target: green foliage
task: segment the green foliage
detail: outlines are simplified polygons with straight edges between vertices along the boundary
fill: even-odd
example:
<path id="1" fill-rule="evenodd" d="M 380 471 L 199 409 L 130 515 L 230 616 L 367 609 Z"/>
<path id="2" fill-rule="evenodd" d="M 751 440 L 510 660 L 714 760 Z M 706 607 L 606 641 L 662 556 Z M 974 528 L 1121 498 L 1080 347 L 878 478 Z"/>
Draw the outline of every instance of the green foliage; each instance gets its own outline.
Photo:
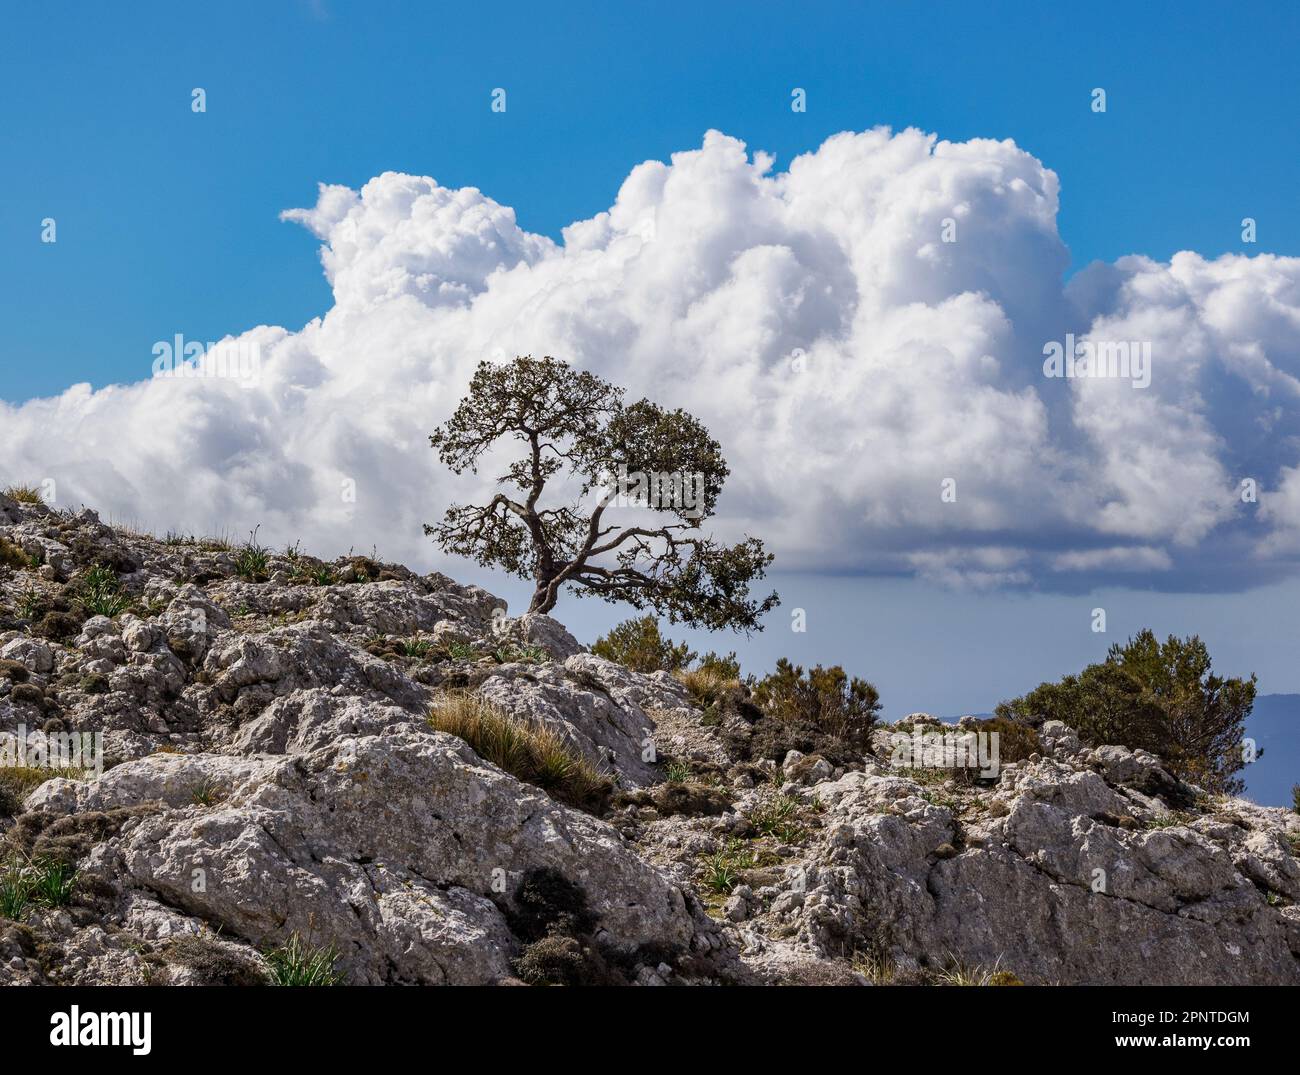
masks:
<path id="1" fill-rule="evenodd" d="M 739 881 L 739 876 L 734 867 L 725 854 L 718 852 L 704 859 L 702 868 L 701 885 L 708 891 L 718 894 L 730 894 Z"/>
<path id="2" fill-rule="evenodd" d="M 439 525 L 424 528 L 444 550 L 534 581 L 531 612 L 551 612 L 563 589 L 656 612 L 695 626 L 757 630 L 762 616 L 779 602 L 776 594 L 751 599 L 749 585 L 761 578 L 773 558 L 754 537 L 727 548 L 702 535 L 701 524 L 712 515 L 729 470 L 718 443 L 698 421 L 681 409 L 669 411 L 645 399 L 625 406 L 622 389 L 550 357 L 521 356 L 508 363 L 481 362 L 457 411 L 429 438 L 442 463 L 458 474 L 475 468 L 484 454 L 502 437 L 519 441 L 523 452 L 497 480 L 503 488 L 487 505 L 452 505 Z M 620 528 L 604 518 L 619 491 L 614 476 L 629 484 L 631 475 L 660 480 L 676 476 L 667 496 L 646 496 L 637 509 L 653 518 Z M 548 482 L 564 475 L 578 497 L 540 507 Z M 594 493 L 594 507 L 580 507 Z"/>
<path id="3" fill-rule="evenodd" d="M 434 650 L 434 643 L 428 639 L 412 638 L 400 640 L 397 644 L 398 651 L 402 656 L 414 659 L 427 659 Z"/>
<path id="4" fill-rule="evenodd" d="M 661 634 L 657 618 L 650 613 L 642 617 L 629 619 L 617 625 L 592 645 L 591 652 L 597 656 L 619 663 L 633 671 L 646 674 L 658 671 L 677 672 L 691 663 L 696 656 L 686 643 L 676 644 Z"/>
<path id="5" fill-rule="evenodd" d="M 729 690 L 739 689 L 740 683 L 738 679 L 726 676 L 715 668 L 701 668 L 677 672 L 676 677 L 685 687 L 692 701 L 707 712 L 718 703 Z"/>
<path id="6" fill-rule="evenodd" d="M 1300 784 L 1295 784 L 1292 789 L 1293 811 L 1300 815 Z"/>
<path id="7" fill-rule="evenodd" d="M 881 706 L 878 692 L 872 684 L 856 677 L 850 678 L 840 666 L 825 668 L 818 665 L 806 672 L 785 658 L 780 658 L 774 671 L 753 685 L 753 702 L 765 713 L 791 725 L 808 729 L 811 734 L 831 739 L 844 750 L 860 753 L 869 753 L 871 736 Z"/>
<path id="8" fill-rule="evenodd" d="M 491 656 L 499 663 L 544 663 L 548 657 L 547 653 L 541 646 L 510 643 L 498 646 Z"/>
<path id="9" fill-rule="evenodd" d="M 700 861 L 700 884 L 706 891 L 718 896 L 729 895 L 741 880 L 743 872 L 757 868 L 760 864 L 759 856 L 750 844 L 733 837 L 719 850 Z"/>
<path id="10" fill-rule="evenodd" d="M 998 752 L 1000 765 L 1027 760 L 1033 754 L 1041 751 L 1041 743 L 1037 730 L 1024 724 L 1003 717 L 995 717 L 977 722 L 976 730 L 998 735 Z"/>
<path id="11" fill-rule="evenodd" d="M 76 869 L 71 863 L 55 859 L 30 859 L 13 854 L 0 867 L 0 917 L 20 922 L 30 906 L 41 906 L 53 908 L 65 906 L 70 902 L 76 879 Z"/>
<path id="12" fill-rule="evenodd" d="M 86 571 L 81 581 L 78 594 L 79 601 L 88 614 L 113 617 L 126 610 L 130 603 L 130 598 L 124 591 L 122 585 L 115 572 L 110 568 L 96 565 Z"/>
<path id="13" fill-rule="evenodd" d="M 211 806 L 221 801 L 225 796 L 226 792 L 220 783 L 208 777 L 204 777 L 198 781 L 191 790 L 191 801 L 194 805 Z"/>
<path id="14" fill-rule="evenodd" d="M 235 572 L 239 577 L 249 581 L 265 581 L 270 563 L 270 549 L 259 544 L 257 540 L 258 526 L 250 533 L 249 540 L 240 546 L 235 552 L 234 561 Z"/>
<path id="15" fill-rule="evenodd" d="M 1144 630 L 1124 644 L 1113 644 L 1105 661 L 1063 678 L 1059 683 L 1044 683 L 1022 697 L 998 704 L 996 715 L 1036 726 L 1047 720 L 1060 720 L 1075 729 L 1088 745 L 1114 744 L 1146 750 L 1160 757 L 1176 776 L 1218 794 L 1239 794 L 1245 783 L 1235 776 L 1245 765 L 1242 748 L 1246 720 L 1254 704 L 1256 677 L 1224 679 L 1212 673 L 1210 657 L 1204 643 L 1196 636 L 1184 640 L 1171 635 L 1162 645 L 1150 630 Z"/>
<path id="16" fill-rule="evenodd" d="M 686 763 L 675 760 L 668 763 L 665 769 L 665 780 L 670 783 L 684 783 L 690 778 L 690 768 Z"/>
<path id="17" fill-rule="evenodd" d="M 802 842 L 807 834 L 807 829 L 800 821 L 800 801 L 790 796 L 780 795 L 760 804 L 749 815 L 749 820 L 761 834 L 773 837 L 783 843 L 797 844 Z"/>
<path id="18" fill-rule="evenodd" d="M 0 918 L 16 921 L 22 920 L 31 901 L 31 892 L 30 885 L 16 862 L 11 861 L 0 868 Z"/>
<path id="19" fill-rule="evenodd" d="M 60 861 L 48 861 L 33 865 L 31 873 L 32 891 L 35 902 L 48 907 L 57 907 L 66 906 L 70 901 L 76 878 L 76 869 L 71 863 Z"/>
<path id="20" fill-rule="evenodd" d="M 734 651 L 724 656 L 711 651 L 698 660 L 696 667 L 697 671 L 716 676 L 723 680 L 730 681 L 738 681 L 740 677 L 740 663 Z"/>
<path id="21" fill-rule="evenodd" d="M 295 932 L 285 944 L 266 952 L 266 958 L 272 972 L 274 984 L 280 986 L 334 986 L 342 984 L 343 976 L 336 968 L 339 955 L 335 947 L 317 947 L 308 944 Z"/>
<path id="22" fill-rule="evenodd" d="M 44 606 L 44 601 L 41 592 L 31 587 L 27 586 L 18 592 L 15 598 L 15 610 L 22 619 L 33 620 L 39 617 Z"/>
<path id="23" fill-rule="evenodd" d="M 442 647 L 442 651 L 448 660 L 459 661 L 471 661 L 479 659 L 481 655 L 474 644 L 462 641 L 454 640 L 448 642 Z"/>

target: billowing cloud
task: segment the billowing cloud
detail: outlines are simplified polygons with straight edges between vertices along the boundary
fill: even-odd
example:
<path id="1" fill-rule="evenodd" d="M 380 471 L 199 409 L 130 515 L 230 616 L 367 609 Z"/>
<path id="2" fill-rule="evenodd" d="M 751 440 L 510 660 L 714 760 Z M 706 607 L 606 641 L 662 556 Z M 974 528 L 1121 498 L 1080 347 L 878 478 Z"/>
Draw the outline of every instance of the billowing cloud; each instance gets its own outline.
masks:
<path id="1" fill-rule="evenodd" d="M 945 142 L 915 130 L 839 134 L 776 173 L 771 158 L 715 131 L 695 150 L 633 168 L 610 210 L 568 226 L 560 243 L 520 230 L 513 211 L 472 188 L 448 190 L 431 179 L 386 172 L 358 190 L 323 185 L 315 207 L 284 214 L 319 235 L 334 306 L 298 332 L 264 326 L 227 341 L 231 349 L 257 344 L 256 378 L 154 376 L 144 355 L 139 383 L 0 407 L 0 454 L 8 480 L 53 479 L 61 504 L 91 503 L 109 516 L 159 529 L 246 531 L 327 551 L 369 548 L 425 566 L 439 563 L 420 526 L 480 489 L 437 468 L 426 434 L 453 409 L 477 361 L 523 353 L 558 355 L 653 399 L 695 412 L 721 441 L 734 470 L 715 525 L 721 536 L 762 535 L 786 568 L 916 574 L 958 584 L 1079 588 L 1106 581 L 1189 589 L 1244 586 L 1290 572 L 1300 551 L 1300 258 L 1176 255 L 1167 265 L 1136 256 L 1089 267 L 1063 285 L 1068 256 L 1056 228 L 1058 177 L 1010 141 Z M 1045 347 L 1055 340 L 1070 359 L 1074 376 L 1045 376 Z"/>

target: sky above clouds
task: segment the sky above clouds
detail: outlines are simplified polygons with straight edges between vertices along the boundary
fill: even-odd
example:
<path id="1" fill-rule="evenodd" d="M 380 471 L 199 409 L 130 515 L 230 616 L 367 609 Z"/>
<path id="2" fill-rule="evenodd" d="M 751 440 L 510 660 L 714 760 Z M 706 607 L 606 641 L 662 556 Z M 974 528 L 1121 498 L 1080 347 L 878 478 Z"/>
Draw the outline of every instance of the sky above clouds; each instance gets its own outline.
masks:
<path id="1" fill-rule="evenodd" d="M 716 522 L 720 536 L 760 535 L 776 554 L 783 605 L 757 640 L 694 640 L 743 653 L 760 670 L 781 655 L 842 664 L 880 684 L 888 710 L 974 711 L 1080 665 L 1139 627 L 1205 635 L 1225 672 L 1260 671 L 1263 690 L 1300 690 L 1293 653 L 1300 594 L 1300 275 L 1294 78 L 1286 78 L 1298 15 L 1269 5 L 1097 6 L 1025 19 L 1020 5 L 811 5 L 800 12 L 666 4 L 660 18 L 639 23 L 598 4 L 549 13 L 504 3 L 491 20 L 410 4 L 373 19 L 363 5 L 328 3 L 111 11 L 89 6 L 70 22 L 36 8 L 9 16 L 0 44 L 0 162 L 6 163 L 0 268 L 0 480 L 55 480 L 58 503 L 95 505 L 106 518 L 154 529 L 247 534 L 328 554 L 366 550 L 489 585 L 520 606 L 521 588 L 437 556 L 420 527 L 486 487 L 439 470 L 426 436 L 454 408 L 476 363 L 526 352 L 557 355 L 654 400 L 694 412 L 721 442 L 733 469 Z M 1150 383 L 1044 377 L 1044 345 L 1068 337 L 1150 344 Z M 151 346 L 174 336 L 257 346 L 257 380 L 150 378 Z M 620 610 L 570 602 L 558 612 L 585 639 L 622 616 Z M 37 242 L 43 217 L 59 219 L 58 244 Z M 209 112 L 190 112 L 191 87 L 206 86 Z M 1105 636 L 1088 629 L 1096 605 L 1112 616 Z M 808 634 L 789 632 L 793 607 L 808 611 Z M 790 111 L 793 86 L 807 88 L 808 112 Z M 1241 242 L 1245 216 L 1258 219 L 1259 243 Z M 1107 113 L 1090 111 L 1093 87 L 1107 88 Z M 489 110 L 495 86 L 509 92 L 504 115 Z"/>

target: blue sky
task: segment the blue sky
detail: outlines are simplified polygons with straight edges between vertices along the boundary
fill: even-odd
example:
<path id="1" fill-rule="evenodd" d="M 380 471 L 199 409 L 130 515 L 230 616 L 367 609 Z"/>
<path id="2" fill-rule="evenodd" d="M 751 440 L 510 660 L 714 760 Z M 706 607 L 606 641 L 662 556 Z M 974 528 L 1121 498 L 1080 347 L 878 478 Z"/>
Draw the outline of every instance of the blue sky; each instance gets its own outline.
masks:
<path id="1" fill-rule="evenodd" d="M 296 328 L 329 306 L 312 237 L 276 218 L 282 209 L 313 203 L 317 181 L 358 185 L 387 169 L 430 175 L 449 186 L 474 185 L 516 210 L 522 227 L 549 234 L 608 206 L 631 165 L 695 145 L 710 126 L 777 154 L 777 168 L 839 130 L 915 125 L 950 139 L 1011 137 L 1063 177 L 1060 229 L 1076 265 L 1138 251 L 1163 259 L 1185 247 L 1209 255 L 1240 249 L 1240 218 L 1259 220 L 1261 250 L 1300 253 L 1300 159 L 1294 136 L 1300 89 L 1293 64 L 1300 8 L 1290 4 L 1092 3 L 1067 11 L 1030 3 L 657 3 L 651 17 L 605 3 L 454 5 L 322 1 L 203 4 L 7 4 L 0 34 L 0 230 L 1 398 L 15 402 L 84 380 L 96 385 L 137 379 L 152 343 L 181 323 L 192 338 L 213 339 L 263 322 Z M 45 216 L 59 221 L 58 254 L 36 241 Z M 509 114 L 492 116 L 487 101 L 494 86 L 508 88 Z M 190 114 L 190 90 L 199 85 L 210 95 L 207 114 Z M 1109 93 L 1104 118 L 1086 107 L 1096 85 Z M 793 85 L 809 91 L 806 114 L 788 108 Z"/>
<path id="2" fill-rule="evenodd" d="M 331 306 L 313 235 L 278 218 L 282 209 L 314 205 L 318 182 L 358 186 L 387 170 L 434 176 L 444 187 L 475 186 L 516 211 L 521 227 L 559 239 L 560 228 L 608 208 L 634 165 L 697 146 L 711 127 L 775 154 L 777 171 L 839 130 L 916 126 L 947 139 L 1010 138 L 1061 176 L 1060 231 L 1076 269 L 1134 252 L 1165 260 L 1177 251 L 1300 254 L 1300 161 L 1294 128 L 1300 101 L 1293 51 L 1300 36 L 1300 5 L 1096 2 L 1067 11 L 1033 3 L 656 4 L 651 16 L 611 3 L 440 5 L 322 2 L 8 5 L 0 23 L 0 244 L 0 397 L 14 404 L 85 380 L 97 387 L 147 377 L 153 343 L 182 327 L 190 339 L 212 340 L 265 323 L 296 329 Z M 1235 595 L 1154 594 L 1143 588 L 1071 595 L 948 591 L 914 580 L 790 574 L 775 579 L 786 600 L 767 633 L 753 640 L 692 638 L 700 648 L 741 649 L 750 668 L 770 665 L 779 655 L 843 665 L 878 682 L 891 716 L 920 708 L 947 714 L 978 710 L 1101 656 L 1110 642 L 1142 628 L 1205 635 L 1223 672 L 1259 672 L 1263 691 L 1300 691 L 1293 644 L 1300 630 L 1300 586 L 1294 580 Z M 585 640 L 623 615 L 607 605 L 572 603 L 560 613 Z M 1111 612 L 1106 636 L 1089 632 L 1089 610 L 1101 603 Z M 789 608 L 809 609 L 808 633 L 788 631 Z M 57 248 L 38 242 L 42 218 L 58 220 Z M 510 95 L 507 115 L 490 112 L 490 92 L 500 85 Z M 499 579 L 482 579 L 518 606 L 523 590 Z M 1242 217 L 1258 220 L 1259 244 L 1241 244 Z M 208 112 L 190 112 L 191 88 L 206 89 Z M 1107 90 L 1105 116 L 1088 108 L 1094 86 Z M 794 86 L 808 91 L 807 113 L 789 109 Z"/>

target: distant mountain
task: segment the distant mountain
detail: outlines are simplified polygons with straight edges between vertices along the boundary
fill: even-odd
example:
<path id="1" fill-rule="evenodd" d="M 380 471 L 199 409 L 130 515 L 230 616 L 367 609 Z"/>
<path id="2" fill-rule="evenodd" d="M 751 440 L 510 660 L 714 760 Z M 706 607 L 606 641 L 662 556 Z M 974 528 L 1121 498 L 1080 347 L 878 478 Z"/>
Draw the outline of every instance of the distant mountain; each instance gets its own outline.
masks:
<path id="1" fill-rule="evenodd" d="M 1292 786 L 1300 783 L 1300 694 L 1271 694 L 1259 696 L 1247 724 L 1247 733 L 1265 753 L 1241 774 L 1247 783 L 1245 797 L 1262 806 L 1292 806 Z M 977 713 L 977 717 L 989 717 L 989 713 Z M 957 715 L 943 719 L 956 721 Z"/>

